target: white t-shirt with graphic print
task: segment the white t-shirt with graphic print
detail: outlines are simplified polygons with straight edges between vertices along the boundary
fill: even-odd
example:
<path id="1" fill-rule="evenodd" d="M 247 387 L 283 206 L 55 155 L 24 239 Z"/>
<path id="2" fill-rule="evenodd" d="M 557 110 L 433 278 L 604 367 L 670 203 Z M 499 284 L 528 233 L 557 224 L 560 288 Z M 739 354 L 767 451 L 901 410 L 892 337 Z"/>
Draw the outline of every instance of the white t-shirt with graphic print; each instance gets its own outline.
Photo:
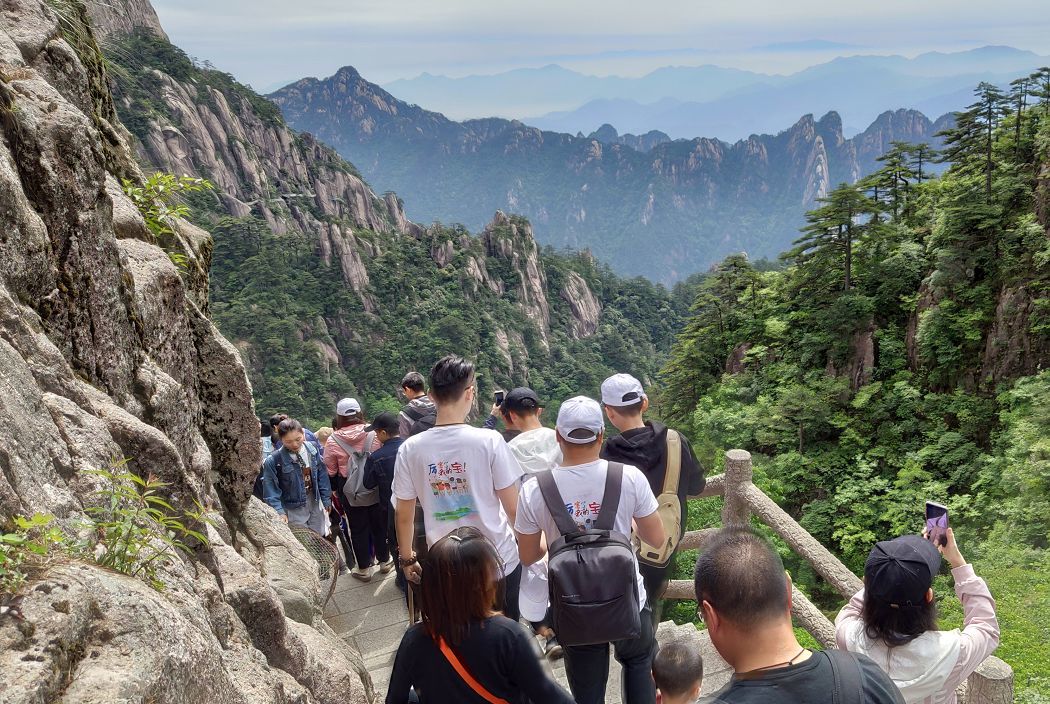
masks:
<path id="1" fill-rule="evenodd" d="M 553 469 L 553 475 L 570 517 L 582 528 L 592 528 L 600 510 L 604 494 L 608 463 L 604 459 L 584 464 Z M 620 499 L 612 529 L 630 538 L 633 518 L 645 518 L 657 511 L 659 506 L 646 478 L 636 466 L 624 465 Z M 522 486 L 514 529 L 523 534 L 544 533 L 548 546 L 562 535 L 545 503 L 537 479 L 531 478 Z M 646 602 L 646 594 L 643 581 L 635 559 L 639 599 L 643 608 Z"/>
<path id="2" fill-rule="evenodd" d="M 496 431 L 458 424 L 435 427 L 404 440 L 397 454 L 392 485 L 393 498 L 405 500 L 419 500 L 424 513 L 427 542 L 430 546 L 459 527 L 475 526 L 494 543 L 504 563 L 505 574 L 512 572 L 519 564 L 517 548 L 511 524 L 496 493 L 519 482 L 523 471 L 500 434 Z"/>

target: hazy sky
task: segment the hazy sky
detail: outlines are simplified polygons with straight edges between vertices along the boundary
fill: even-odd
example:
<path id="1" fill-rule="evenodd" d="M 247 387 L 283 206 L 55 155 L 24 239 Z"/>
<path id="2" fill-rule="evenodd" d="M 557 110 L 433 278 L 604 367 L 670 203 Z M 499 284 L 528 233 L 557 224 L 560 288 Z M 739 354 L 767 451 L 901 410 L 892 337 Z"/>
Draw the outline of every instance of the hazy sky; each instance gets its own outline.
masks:
<path id="1" fill-rule="evenodd" d="M 172 41 L 195 57 L 206 59 L 260 90 L 269 90 L 304 76 L 327 76 L 343 65 L 355 65 L 367 79 L 381 83 L 426 72 L 458 76 L 553 63 L 596 74 L 639 75 L 659 66 L 713 63 L 775 73 L 791 72 L 838 55 L 864 53 L 899 53 L 910 55 L 929 50 L 952 50 L 999 43 L 1050 55 L 1050 5 L 1044 0 L 999 0 L 993 3 L 970 0 L 666 0 L 532 0 L 528 3 L 486 0 L 152 0 Z M 813 40 L 834 43 L 817 50 L 792 46 L 765 48 Z"/>

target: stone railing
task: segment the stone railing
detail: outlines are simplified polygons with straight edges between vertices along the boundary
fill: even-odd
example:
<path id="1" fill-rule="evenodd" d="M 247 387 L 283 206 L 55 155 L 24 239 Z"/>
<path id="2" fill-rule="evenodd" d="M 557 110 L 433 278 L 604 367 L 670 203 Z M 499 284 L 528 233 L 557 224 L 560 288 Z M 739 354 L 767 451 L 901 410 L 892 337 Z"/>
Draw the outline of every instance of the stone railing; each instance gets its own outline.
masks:
<path id="1" fill-rule="evenodd" d="M 743 450 L 729 450 L 726 454 L 725 473 L 710 477 L 700 497 L 724 496 L 723 525 L 748 525 L 753 515 L 767 526 L 812 566 L 814 570 L 847 601 L 862 587 L 862 581 L 753 483 L 751 454 Z M 1005 704 L 1013 701 L 1013 674 L 1009 665 L 994 656 L 987 659 L 960 689 L 960 702 L 971 704 Z M 796 622 L 825 647 L 835 647 L 834 624 L 793 584 L 792 612 Z M 663 598 L 694 600 L 695 596 L 693 582 L 686 580 L 671 580 Z M 716 532 L 718 528 L 707 528 L 688 532 L 679 545 L 682 550 L 702 548 L 706 540 Z"/>

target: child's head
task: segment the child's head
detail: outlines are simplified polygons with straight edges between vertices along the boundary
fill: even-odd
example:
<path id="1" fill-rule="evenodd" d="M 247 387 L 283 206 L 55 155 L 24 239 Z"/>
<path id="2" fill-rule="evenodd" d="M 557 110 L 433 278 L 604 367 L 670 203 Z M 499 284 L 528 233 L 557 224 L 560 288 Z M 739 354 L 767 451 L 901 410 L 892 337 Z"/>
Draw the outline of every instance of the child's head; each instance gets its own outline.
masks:
<path id="1" fill-rule="evenodd" d="M 661 646 L 653 661 L 652 672 L 659 694 L 658 702 L 662 704 L 684 704 L 696 701 L 699 697 L 703 673 L 703 666 L 699 643 L 693 638 L 680 638 Z"/>

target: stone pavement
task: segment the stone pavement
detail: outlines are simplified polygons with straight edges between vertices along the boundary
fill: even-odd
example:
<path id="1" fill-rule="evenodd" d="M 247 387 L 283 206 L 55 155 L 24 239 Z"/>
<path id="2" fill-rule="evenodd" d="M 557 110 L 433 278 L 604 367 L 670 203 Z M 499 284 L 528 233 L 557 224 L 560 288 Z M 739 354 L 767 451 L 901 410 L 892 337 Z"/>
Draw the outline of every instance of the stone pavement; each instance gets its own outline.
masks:
<path id="1" fill-rule="evenodd" d="M 377 704 L 384 701 L 395 652 L 408 625 L 404 600 L 394 581 L 394 574 L 381 575 L 377 572 L 370 583 L 361 582 L 346 574 L 339 576 L 334 594 L 324 609 L 324 618 L 333 629 L 356 646 L 373 680 Z M 698 638 L 703 652 L 705 674 L 703 694 L 710 694 L 722 686 L 728 679 L 730 672 L 728 665 L 718 656 L 704 630 L 693 636 L 694 630 L 691 625 L 679 626 L 666 622 L 661 624 L 658 637 L 661 641 L 671 637 L 694 636 Z M 620 702 L 620 666 L 611 658 L 609 685 L 607 691 L 607 703 Z M 553 673 L 557 680 L 568 689 L 562 659 L 554 664 Z"/>

